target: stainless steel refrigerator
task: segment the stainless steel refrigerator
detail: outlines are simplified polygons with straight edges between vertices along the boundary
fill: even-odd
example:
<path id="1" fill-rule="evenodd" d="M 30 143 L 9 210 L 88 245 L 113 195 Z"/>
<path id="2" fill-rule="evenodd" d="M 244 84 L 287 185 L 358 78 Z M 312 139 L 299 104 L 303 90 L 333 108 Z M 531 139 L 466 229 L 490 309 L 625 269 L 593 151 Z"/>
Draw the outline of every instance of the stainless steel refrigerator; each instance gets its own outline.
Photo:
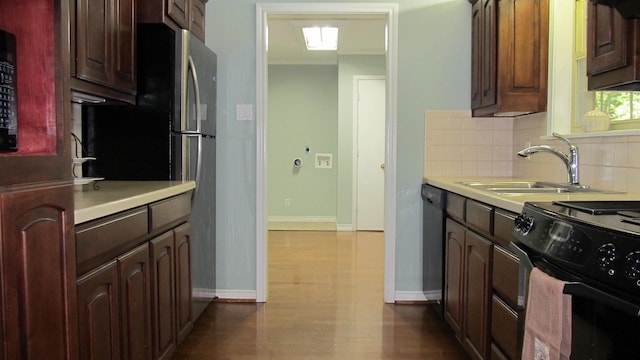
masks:
<path id="1" fill-rule="evenodd" d="M 216 115 L 216 79 L 217 57 L 204 43 L 185 30 L 175 31 L 162 24 L 140 24 L 137 29 L 138 33 L 138 92 L 136 105 L 96 105 L 83 107 L 83 143 L 87 153 L 97 159 L 82 166 L 85 176 L 103 177 L 107 180 L 168 180 L 185 179 L 196 180 L 197 186 L 193 197 L 191 218 L 192 226 L 191 261 L 194 321 L 214 296 L 215 282 L 215 239 Z"/>

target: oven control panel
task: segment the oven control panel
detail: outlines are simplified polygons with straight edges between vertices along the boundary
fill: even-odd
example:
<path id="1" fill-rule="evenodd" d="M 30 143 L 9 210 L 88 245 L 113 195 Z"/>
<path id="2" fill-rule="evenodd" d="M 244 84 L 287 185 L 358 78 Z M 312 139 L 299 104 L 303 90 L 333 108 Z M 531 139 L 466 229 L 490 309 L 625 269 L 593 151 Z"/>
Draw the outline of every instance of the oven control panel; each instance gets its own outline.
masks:
<path id="1" fill-rule="evenodd" d="M 640 296 L 640 236 L 633 235 L 604 228 L 591 223 L 553 214 L 547 211 L 540 211 L 534 208 L 529 208 L 525 205 L 523 212 L 516 218 L 513 235 L 517 243 L 532 251 L 535 256 L 539 256 L 580 278 L 588 279 L 635 294 Z"/>

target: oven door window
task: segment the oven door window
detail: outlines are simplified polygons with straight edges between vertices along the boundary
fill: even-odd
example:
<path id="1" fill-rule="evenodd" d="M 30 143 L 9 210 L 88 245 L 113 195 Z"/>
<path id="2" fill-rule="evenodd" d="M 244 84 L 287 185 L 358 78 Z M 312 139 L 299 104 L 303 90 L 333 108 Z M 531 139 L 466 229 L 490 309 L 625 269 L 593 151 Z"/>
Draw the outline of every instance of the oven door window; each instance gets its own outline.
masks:
<path id="1" fill-rule="evenodd" d="M 573 309 L 572 314 L 572 350 L 571 359 L 576 360 L 623 360 L 640 359 L 640 319 L 629 315 L 607 305 L 573 295 L 572 300 Z"/>

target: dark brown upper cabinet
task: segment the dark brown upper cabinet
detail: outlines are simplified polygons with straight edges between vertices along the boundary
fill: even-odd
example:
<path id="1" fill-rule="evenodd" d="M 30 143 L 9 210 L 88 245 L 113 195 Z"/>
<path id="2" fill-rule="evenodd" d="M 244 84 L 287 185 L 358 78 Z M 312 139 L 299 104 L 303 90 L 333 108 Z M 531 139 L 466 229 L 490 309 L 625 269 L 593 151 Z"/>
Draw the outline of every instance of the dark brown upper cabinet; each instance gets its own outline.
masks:
<path id="1" fill-rule="evenodd" d="M 135 103 L 136 86 L 136 33 L 135 29 L 136 21 L 136 5 L 135 0 L 76 0 L 72 12 L 72 62 L 71 66 L 72 78 L 71 86 L 74 90 L 102 97 L 131 103 Z"/>
<path id="2" fill-rule="evenodd" d="M 588 90 L 640 90 L 640 31 L 640 19 L 624 19 L 617 10 L 608 6 L 589 3 L 587 19 L 587 64 Z"/>
<path id="3" fill-rule="evenodd" d="M 547 98 L 548 47 L 549 33 L 548 0 L 469 0 L 472 4 L 472 63 L 471 104 L 473 116 L 513 116 L 545 111 Z"/>
<path id="4" fill-rule="evenodd" d="M 191 31 L 195 36 L 204 41 L 205 37 L 205 7 L 207 0 L 149 0 L 138 3 L 137 14 L 138 22 L 145 23 L 163 23 L 176 30 L 181 29 L 186 29 Z"/>

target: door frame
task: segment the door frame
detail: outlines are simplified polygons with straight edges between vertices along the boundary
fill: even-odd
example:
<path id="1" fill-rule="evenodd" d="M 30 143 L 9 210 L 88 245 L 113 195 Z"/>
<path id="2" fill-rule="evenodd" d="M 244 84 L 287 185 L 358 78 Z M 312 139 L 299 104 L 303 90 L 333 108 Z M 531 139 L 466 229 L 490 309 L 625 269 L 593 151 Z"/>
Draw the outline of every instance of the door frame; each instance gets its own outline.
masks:
<path id="1" fill-rule="evenodd" d="M 385 303 L 393 303 L 395 299 L 396 192 L 397 80 L 397 44 L 398 22 L 398 4 L 384 3 L 256 3 L 256 10 L 256 302 L 267 302 L 268 267 L 267 250 L 267 195 L 266 172 L 267 150 L 267 34 L 267 15 L 272 14 L 376 14 L 387 15 L 386 91 L 387 95 L 386 114 L 385 196 L 385 241 L 384 298 Z"/>
<path id="2" fill-rule="evenodd" d="M 385 80 L 385 86 L 387 86 L 386 81 L 386 75 L 355 75 L 353 78 L 353 111 L 352 120 L 353 118 L 352 127 L 353 136 L 352 143 L 353 146 L 352 151 L 352 162 L 353 166 L 352 171 L 352 196 L 352 227 L 354 231 L 358 229 L 357 222 L 357 191 L 359 182 L 357 174 L 358 174 L 358 152 L 359 148 L 358 133 L 358 121 L 359 117 L 358 112 L 358 93 L 356 90 L 358 86 L 358 81 L 363 80 Z M 386 172 L 386 162 L 385 164 L 385 174 Z M 383 230 L 387 231 L 384 227 L 384 223 Z M 385 210 L 385 215 L 387 214 Z"/>

